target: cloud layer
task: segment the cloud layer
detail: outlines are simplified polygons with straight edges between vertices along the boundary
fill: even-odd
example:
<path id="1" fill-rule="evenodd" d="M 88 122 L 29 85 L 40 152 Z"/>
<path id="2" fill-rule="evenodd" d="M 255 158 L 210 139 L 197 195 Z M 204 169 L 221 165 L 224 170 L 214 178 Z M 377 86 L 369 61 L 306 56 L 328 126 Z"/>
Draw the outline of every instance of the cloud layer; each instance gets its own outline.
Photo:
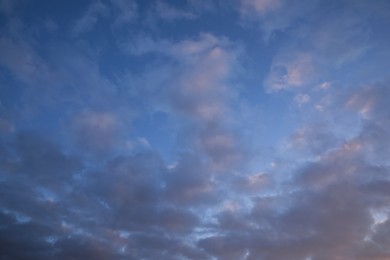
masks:
<path id="1" fill-rule="evenodd" d="M 65 3 L 55 6 L 49 3 L 34 4 L 29 1 L 13 2 L 2 0 L 0 4 L 0 217 L 0 259 L 295 259 L 299 260 L 346 259 L 390 259 L 390 166 L 388 160 L 390 153 L 390 84 L 387 74 L 390 52 L 386 28 L 390 25 L 388 1 L 299 1 L 237 0 L 225 2 L 187 1 L 176 3 L 169 1 L 92 1 L 71 6 Z"/>

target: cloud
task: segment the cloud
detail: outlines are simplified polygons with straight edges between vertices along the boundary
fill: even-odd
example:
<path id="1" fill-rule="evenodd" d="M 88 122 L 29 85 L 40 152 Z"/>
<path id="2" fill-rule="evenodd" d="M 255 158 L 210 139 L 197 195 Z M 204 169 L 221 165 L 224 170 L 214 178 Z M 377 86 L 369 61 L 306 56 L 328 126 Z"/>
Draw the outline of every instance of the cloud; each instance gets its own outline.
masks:
<path id="1" fill-rule="evenodd" d="M 176 204 L 193 205 L 212 203 L 216 198 L 214 198 L 215 183 L 213 181 L 212 176 L 209 172 L 208 167 L 200 159 L 192 155 L 182 155 L 180 162 L 172 168 L 169 171 L 165 179 L 165 193 L 169 201 L 171 201 Z"/>
<path id="2" fill-rule="evenodd" d="M 11 121 L 6 119 L 7 118 L 1 118 L 0 116 L 0 133 L 4 133 L 2 134 L 8 133 L 12 133 L 15 129 L 15 128 Z"/>
<path id="3" fill-rule="evenodd" d="M 177 117 L 182 119 L 180 132 L 178 136 L 178 141 L 208 156 L 213 169 L 219 171 L 225 170 L 242 159 L 245 148 L 241 147 L 240 139 L 228 125 L 236 116 L 234 111 L 229 108 L 231 102 L 240 102 L 234 99 L 235 91 L 229 81 L 235 77 L 234 69 L 237 65 L 235 61 L 240 53 L 226 38 L 220 37 L 204 32 L 197 37 L 175 42 L 171 42 L 167 40 L 156 41 L 150 38 L 141 37 L 129 43 L 129 52 L 133 55 L 145 55 L 149 53 L 158 54 L 173 61 L 174 66 L 166 66 L 164 70 L 152 71 L 154 73 L 146 74 L 144 78 L 158 79 L 162 82 L 153 82 L 152 90 L 159 86 L 165 86 L 157 90 L 158 95 L 155 100 L 155 104 L 159 104 L 161 109 Z M 161 80 L 159 73 L 163 74 Z"/>
<path id="4" fill-rule="evenodd" d="M 4 37 L 0 39 L 0 44 L 2 52 L 0 56 L 0 63 L 1 67 L 10 73 L 12 78 L 3 81 L 8 90 L 3 94 L 8 95 L 13 92 L 9 86 L 11 82 L 15 81 L 13 88 L 18 89 L 15 102 L 20 106 L 17 111 L 12 111 L 14 118 L 14 123 L 27 117 L 39 117 L 46 109 L 59 108 L 66 105 L 72 114 L 74 109 L 78 110 L 89 106 L 103 108 L 107 106 L 117 93 L 116 84 L 105 75 L 99 71 L 99 66 L 96 53 L 89 51 L 66 42 L 60 43 L 55 40 L 43 43 L 44 52 L 38 51 L 35 38 L 31 36 L 31 31 L 26 29 L 21 29 L 11 35 L 15 34 L 16 36 Z M 119 107 L 124 104 L 120 102 L 116 102 Z M 42 33 L 41 28 L 37 28 L 38 33 Z M 48 37 L 56 37 L 52 35 Z M 57 51 L 61 48 L 61 52 Z"/>
<path id="5" fill-rule="evenodd" d="M 243 26 L 251 26 L 256 25 L 256 28 L 261 28 L 261 36 L 265 42 L 269 42 L 272 39 L 276 32 L 282 32 L 289 31 L 297 23 L 302 20 L 309 20 L 318 6 L 319 0 L 311 1 L 294 1 L 279 0 L 275 1 L 263 0 L 239 0 L 240 8 L 240 14 Z"/>
<path id="6" fill-rule="evenodd" d="M 60 178 L 60 176 L 67 178 L 69 177 L 68 173 L 80 168 L 80 163 L 75 159 L 71 159 L 60 151 L 57 145 L 36 134 L 28 133 L 17 133 L 17 136 L 14 142 L 14 148 L 19 156 L 19 160 L 16 164 L 17 166 L 14 170 L 23 172 L 27 174 L 32 174 L 39 179 L 39 176 L 51 178 Z M 52 169 L 57 169 L 53 174 Z M 49 163 L 45 162 L 46 158 Z"/>
<path id="7" fill-rule="evenodd" d="M 99 1 L 97 1 L 89 5 L 89 6 L 85 12 L 75 23 L 72 29 L 72 35 L 75 37 L 80 35 L 81 34 L 86 33 L 92 30 L 95 26 L 95 25 L 101 17 L 106 17 L 109 13 L 108 7 Z"/>
<path id="8" fill-rule="evenodd" d="M 58 145 L 36 134 L 31 133 L 17 134 L 9 145 L 0 164 L 2 180 L 1 184 L 3 196 L 8 199 L 1 199 L 1 217 L 11 224 L 4 227 L 1 238 L 3 247 L 2 256 L 11 258 L 20 257 L 34 257 L 38 255 L 43 256 L 49 252 L 46 244 L 42 241 L 43 237 L 54 233 L 60 235 L 57 222 L 69 212 L 62 201 L 72 190 L 69 185 L 77 173 L 83 169 L 83 164 L 78 158 L 63 153 Z M 20 247 L 24 247 L 24 251 L 19 251 Z"/>
<path id="9" fill-rule="evenodd" d="M 287 56 L 274 59 L 270 72 L 265 82 L 265 87 L 270 91 L 277 91 L 285 89 L 291 89 L 299 87 L 306 86 L 311 83 L 315 75 L 314 63 L 311 54 L 305 53 L 296 53 L 292 55 L 289 53 Z"/>
<path id="10" fill-rule="evenodd" d="M 172 172 L 168 172 L 162 160 L 154 154 L 146 153 L 129 156 L 119 156 L 107 161 L 98 171 L 80 163 L 78 158 L 64 154 L 61 147 L 41 137 L 28 133 L 15 138 L 0 161 L 2 198 L 0 206 L 0 216 L 6 226 L 2 227 L 2 256 L 11 258 L 24 257 L 33 257 L 65 259 L 72 257 L 120 258 L 157 257 L 164 249 L 166 258 L 185 256 L 203 256 L 203 253 L 178 237 L 188 235 L 200 223 L 199 216 L 185 207 L 180 207 L 181 203 L 190 203 L 194 208 L 193 202 L 201 198 L 205 204 L 210 198 L 210 194 L 199 196 L 195 194 L 201 191 L 208 177 L 206 172 L 196 172 L 191 160 L 183 159 Z M 14 156 L 19 158 L 16 162 Z"/>
<path id="11" fill-rule="evenodd" d="M 205 0 L 200 0 L 202 1 L 196 0 L 187 0 L 189 7 L 191 10 L 195 10 L 196 12 L 201 14 L 204 13 L 211 12 L 215 12 L 219 3 L 217 2 L 212 2 Z"/>
<path id="12" fill-rule="evenodd" d="M 310 96 L 307 94 L 297 94 L 294 98 L 294 102 L 296 102 L 299 107 L 303 106 L 304 105 L 309 102 L 310 102 Z"/>
<path id="13" fill-rule="evenodd" d="M 172 21 L 184 19 L 185 20 L 192 20 L 196 18 L 196 16 L 190 12 L 188 12 L 178 9 L 173 6 L 171 6 L 166 3 L 161 1 L 157 1 L 155 5 L 155 11 L 158 16 L 163 20 L 168 21 Z"/>
<path id="14" fill-rule="evenodd" d="M 206 34 L 196 41 L 184 41 L 174 46 L 172 50 L 175 56 L 179 58 L 183 63 L 185 70 L 179 70 L 180 76 L 174 79 L 173 84 L 174 88 L 170 89 L 168 96 L 170 104 L 174 111 L 194 119 L 199 129 L 194 137 L 194 144 L 210 158 L 215 169 L 226 169 L 240 160 L 244 149 L 239 145 L 239 139 L 233 131 L 225 126 L 226 122 L 233 119 L 235 116 L 234 112 L 230 110 L 229 105 L 234 95 L 234 91 L 227 81 L 233 77 L 234 61 L 236 54 L 230 47 L 228 43 L 223 39 L 219 39 L 210 34 Z"/>
<path id="15" fill-rule="evenodd" d="M 106 112 L 97 112 L 86 110 L 81 112 L 73 118 L 71 123 L 75 138 L 76 142 L 80 149 L 90 152 L 99 154 L 101 153 L 106 154 L 110 152 L 114 147 L 118 147 L 120 143 L 120 124 L 117 117 L 114 114 Z"/>
<path id="16" fill-rule="evenodd" d="M 279 9 L 283 3 L 279 0 L 275 1 L 269 0 L 242 0 L 241 2 L 242 8 L 242 12 L 245 14 L 249 12 L 253 12 L 257 13 L 261 15 L 266 13 L 267 12 L 273 11 Z"/>
<path id="17" fill-rule="evenodd" d="M 251 175 L 239 178 L 236 179 L 233 185 L 237 187 L 241 192 L 246 193 L 254 192 L 254 193 L 258 192 L 262 190 L 268 186 L 270 186 L 271 181 L 272 181 L 270 177 L 267 173 L 263 172 L 260 173 L 252 174 Z"/>
<path id="18" fill-rule="evenodd" d="M 338 81 L 348 80 L 347 70 L 354 70 L 358 76 L 364 69 L 356 65 L 362 59 L 367 61 L 374 57 L 370 51 L 379 44 L 381 35 L 376 29 L 376 25 L 368 22 L 368 17 L 372 16 L 374 11 L 366 8 L 359 4 L 353 4 L 344 9 L 333 9 L 326 16 L 321 13 L 322 1 L 313 1 L 304 8 L 299 9 L 295 7 L 302 7 L 302 3 L 293 1 L 269 17 L 261 17 L 263 27 L 273 23 L 274 16 L 288 20 L 288 26 L 271 28 L 267 30 L 282 30 L 289 39 L 285 41 L 273 59 L 269 74 L 264 80 L 264 84 L 267 90 L 274 91 L 285 89 L 293 90 L 300 86 L 308 88 L 332 80 L 332 75 L 338 75 Z M 322 14 L 317 17 L 312 17 L 318 12 Z M 365 80 L 360 78 L 355 82 L 359 85 L 359 80 Z M 357 14 L 354 10 L 359 10 Z"/>
<path id="19" fill-rule="evenodd" d="M 294 153 L 302 152 L 308 154 L 320 155 L 332 148 L 338 145 L 339 139 L 334 132 L 333 134 L 329 127 L 325 125 L 321 124 L 311 124 L 298 129 L 291 135 L 289 136 L 287 144 L 288 148 Z"/>
<path id="20" fill-rule="evenodd" d="M 389 130 L 390 123 L 389 119 L 390 112 L 386 100 L 389 95 L 389 89 L 388 82 L 381 82 L 383 83 L 374 84 L 364 87 L 358 91 L 347 100 L 346 106 L 357 111 L 363 120 L 363 130 L 358 139 L 364 147 L 367 152 L 369 152 L 372 159 L 382 163 L 386 161 L 385 157 L 390 153 L 389 146 Z"/>
<path id="21" fill-rule="evenodd" d="M 1 52 L 0 59 L 0 63 L 12 73 L 20 80 L 25 83 L 40 83 L 49 78 L 50 78 L 50 70 L 47 65 L 44 61 L 26 41 L 20 40 L 16 40 L 6 37 L 2 37 L 0 40 L 0 46 Z"/>
<path id="22" fill-rule="evenodd" d="M 120 25 L 125 25 L 129 23 L 134 21 L 138 16 L 138 6 L 136 2 L 132 0 L 131 1 L 121 0 L 112 0 L 110 1 L 113 7 L 114 11 L 115 21 L 114 19 L 114 24 L 119 26 Z"/>
<path id="23" fill-rule="evenodd" d="M 15 7 L 15 2 L 14 2 L 10 0 L 3 0 L 1 1 L 0 2 L 0 10 L 4 13 L 9 15 L 12 14 L 13 11 Z"/>
<path id="24" fill-rule="evenodd" d="M 284 181 L 284 189 L 276 193 L 258 197 L 254 196 L 252 200 L 253 206 L 250 212 L 226 210 L 219 213 L 216 228 L 218 234 L 199 240 L 199 246 L 215 257 L 236 259 L 244 256 L 248 259 L 302 259 L 306 258 L 317 259 L 339 258 L 370 259 L 383 259 L 389 256 L 383 244 L 387 239 L 382 230 L 387 228 L 388 213 L 383 213 L 378 225 L 374 212 L 387 212 L 389 205 L 386 199 L 388 195 L 387 191 L 389 168 L 385 161 L 378 161 L 365 146 L 373 141 L 366 140 L 366 131 L 371 131 L 363 125 L 356 137 L 341 143 L 330 141 L 319 145 L 314 141 L 321 142 L 329 138 L 318 137 L 305 141 L 308 148 L 316 150 L 320 156 L 309 162 L 305 162 L 293 173 L 292 178 Z M 385 86 L 369 86 L 364 90 L 352 94 L 354 107 L 365 106 L 364 102 L 358 102 L 361 93 L 365 100 L 370 100 L 379 94 L 384 101 L 387 97 Z M 369 123 L 382 122 L 387 116 L 380 107 L 382 103 L 378 100 L 372 105 Z M 319 129 L 308 128 L 292 138 L 297 142 L 312 130 L 316 135 Z M 389 133 L 378 136 L 385 143 L 390 139 Z M 334 139 L 325 127 L 318 126 L 324 131 L 324 135 Z M 333 149 L 326 149 L 330 143 Z"/>
<path id="25" fill-rule="evenodd" d="M 379 53 L 374 49 L 387 41 L 378 42 L 380 29 L 375 28 L 388 14 L 373 10 L 386 9 L 361 3 L 313 1 L 240 1 L 223 4 L 189 1 L 181 6 L 158 1 L 150 5 L 132 1 L 92 2 L 70 30 L 74 35 L 47 34 L 42 21 L 32 27 L 21 18 L 19 31 L 5 30 L 0 42 L 1 83 L 5 90 L 0 106 L 0 159 L 0 258 L 85 259 L 389 259 L 390 203 L 389 158 L 390 137 L 389 82 L 374 75 L 365 77 L 372 64 L 380 72 L 385 49 Z M 239 15 L 261 29 L 260 37 L 270 36 L 264 46 L 263 68 L 271 66 L 263 81 L 267 91 L 252 89 L 246 69 L 253 65 L 252 47 L 258 47 L 252 36 L 235 41 L 237 35 L 254 33 L 249 27 L 220 28 L 221 23 L 211 23 L 217 18 L 225 18 L 234 23 Z M 161 15 L 156 21 L 171 21 L 151 28 L 141 15 L 155 14 L 157 8 Z M 188 32 L 176 30 L 186 23 L 193 24 L 198 16 L 204 19 Z M 53 16 L 48 16 L 61 31 L 65 27 Z M 217 28 L 218 32 L 203 33 L 198 31 Z M 187 7 L 196 5 L 198 9 L 191 13 Z M 106 40 L 95 42 L 97 34 Z M 386 2 L 377 2 L 382 8 Z"/>

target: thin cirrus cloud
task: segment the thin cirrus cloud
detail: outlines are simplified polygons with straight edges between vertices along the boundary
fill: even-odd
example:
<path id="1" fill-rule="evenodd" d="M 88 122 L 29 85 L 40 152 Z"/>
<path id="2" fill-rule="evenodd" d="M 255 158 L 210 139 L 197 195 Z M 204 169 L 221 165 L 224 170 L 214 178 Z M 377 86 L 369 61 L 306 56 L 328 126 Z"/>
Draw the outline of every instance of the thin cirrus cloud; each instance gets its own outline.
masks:
<path id="1" fill-rule="evenodd" d="M 230 1 L 225 5 L 218 1 L 128 1 L 116 0 L 92 1 L 71 6 L 66 3 L 54 6 L 46 1 L 36 5 L 29 1 L 13 2 L 2 0 L 0 4 L 1 15 L 0 56 L 0 243 L 0 258 L 9 259 L 316 259 L 390 259 L 389 149 L 390 135 L 389 80 L 387 74 L 390 53 L 386 29 L 390 24 L 387 1 L 292 1 L 244 0 Z"/>

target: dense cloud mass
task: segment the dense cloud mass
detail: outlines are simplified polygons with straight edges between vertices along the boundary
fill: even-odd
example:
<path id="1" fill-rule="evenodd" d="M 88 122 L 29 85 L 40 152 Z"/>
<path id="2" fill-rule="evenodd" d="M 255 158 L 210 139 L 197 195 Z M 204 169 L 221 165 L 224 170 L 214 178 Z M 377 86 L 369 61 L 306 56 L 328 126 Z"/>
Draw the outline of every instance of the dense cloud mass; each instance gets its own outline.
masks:
<path id="1" fill-rule="evenodd" d="M 310 260 L 347 259 L 376 260 L 390 259 L 390 83 L 387 69 L 390 65 L 390 37 L 387 32 L 390 22 L 390 5 L 388 1 L 343 1 L 231 0 L 227 1 L 111 0 L 55 3 L 45 0 L 39 2 L 0 0 L 0 259 L 175 259 Z"/>

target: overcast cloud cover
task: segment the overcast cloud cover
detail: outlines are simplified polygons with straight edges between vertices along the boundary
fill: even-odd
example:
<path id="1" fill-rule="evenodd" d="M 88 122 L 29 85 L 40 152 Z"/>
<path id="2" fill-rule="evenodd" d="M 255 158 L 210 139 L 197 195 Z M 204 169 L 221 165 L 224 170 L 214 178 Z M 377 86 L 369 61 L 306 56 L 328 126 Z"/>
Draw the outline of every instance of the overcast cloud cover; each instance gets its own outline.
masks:
<path id="1" fill-rule="evenodd" d="M 0 0 L 0 259 L 170 259 L 339 260 L 390 260 L 390 29 L 390 2 L 386 0 L 182 0 L 94 0 L 88 1 Z"/>

